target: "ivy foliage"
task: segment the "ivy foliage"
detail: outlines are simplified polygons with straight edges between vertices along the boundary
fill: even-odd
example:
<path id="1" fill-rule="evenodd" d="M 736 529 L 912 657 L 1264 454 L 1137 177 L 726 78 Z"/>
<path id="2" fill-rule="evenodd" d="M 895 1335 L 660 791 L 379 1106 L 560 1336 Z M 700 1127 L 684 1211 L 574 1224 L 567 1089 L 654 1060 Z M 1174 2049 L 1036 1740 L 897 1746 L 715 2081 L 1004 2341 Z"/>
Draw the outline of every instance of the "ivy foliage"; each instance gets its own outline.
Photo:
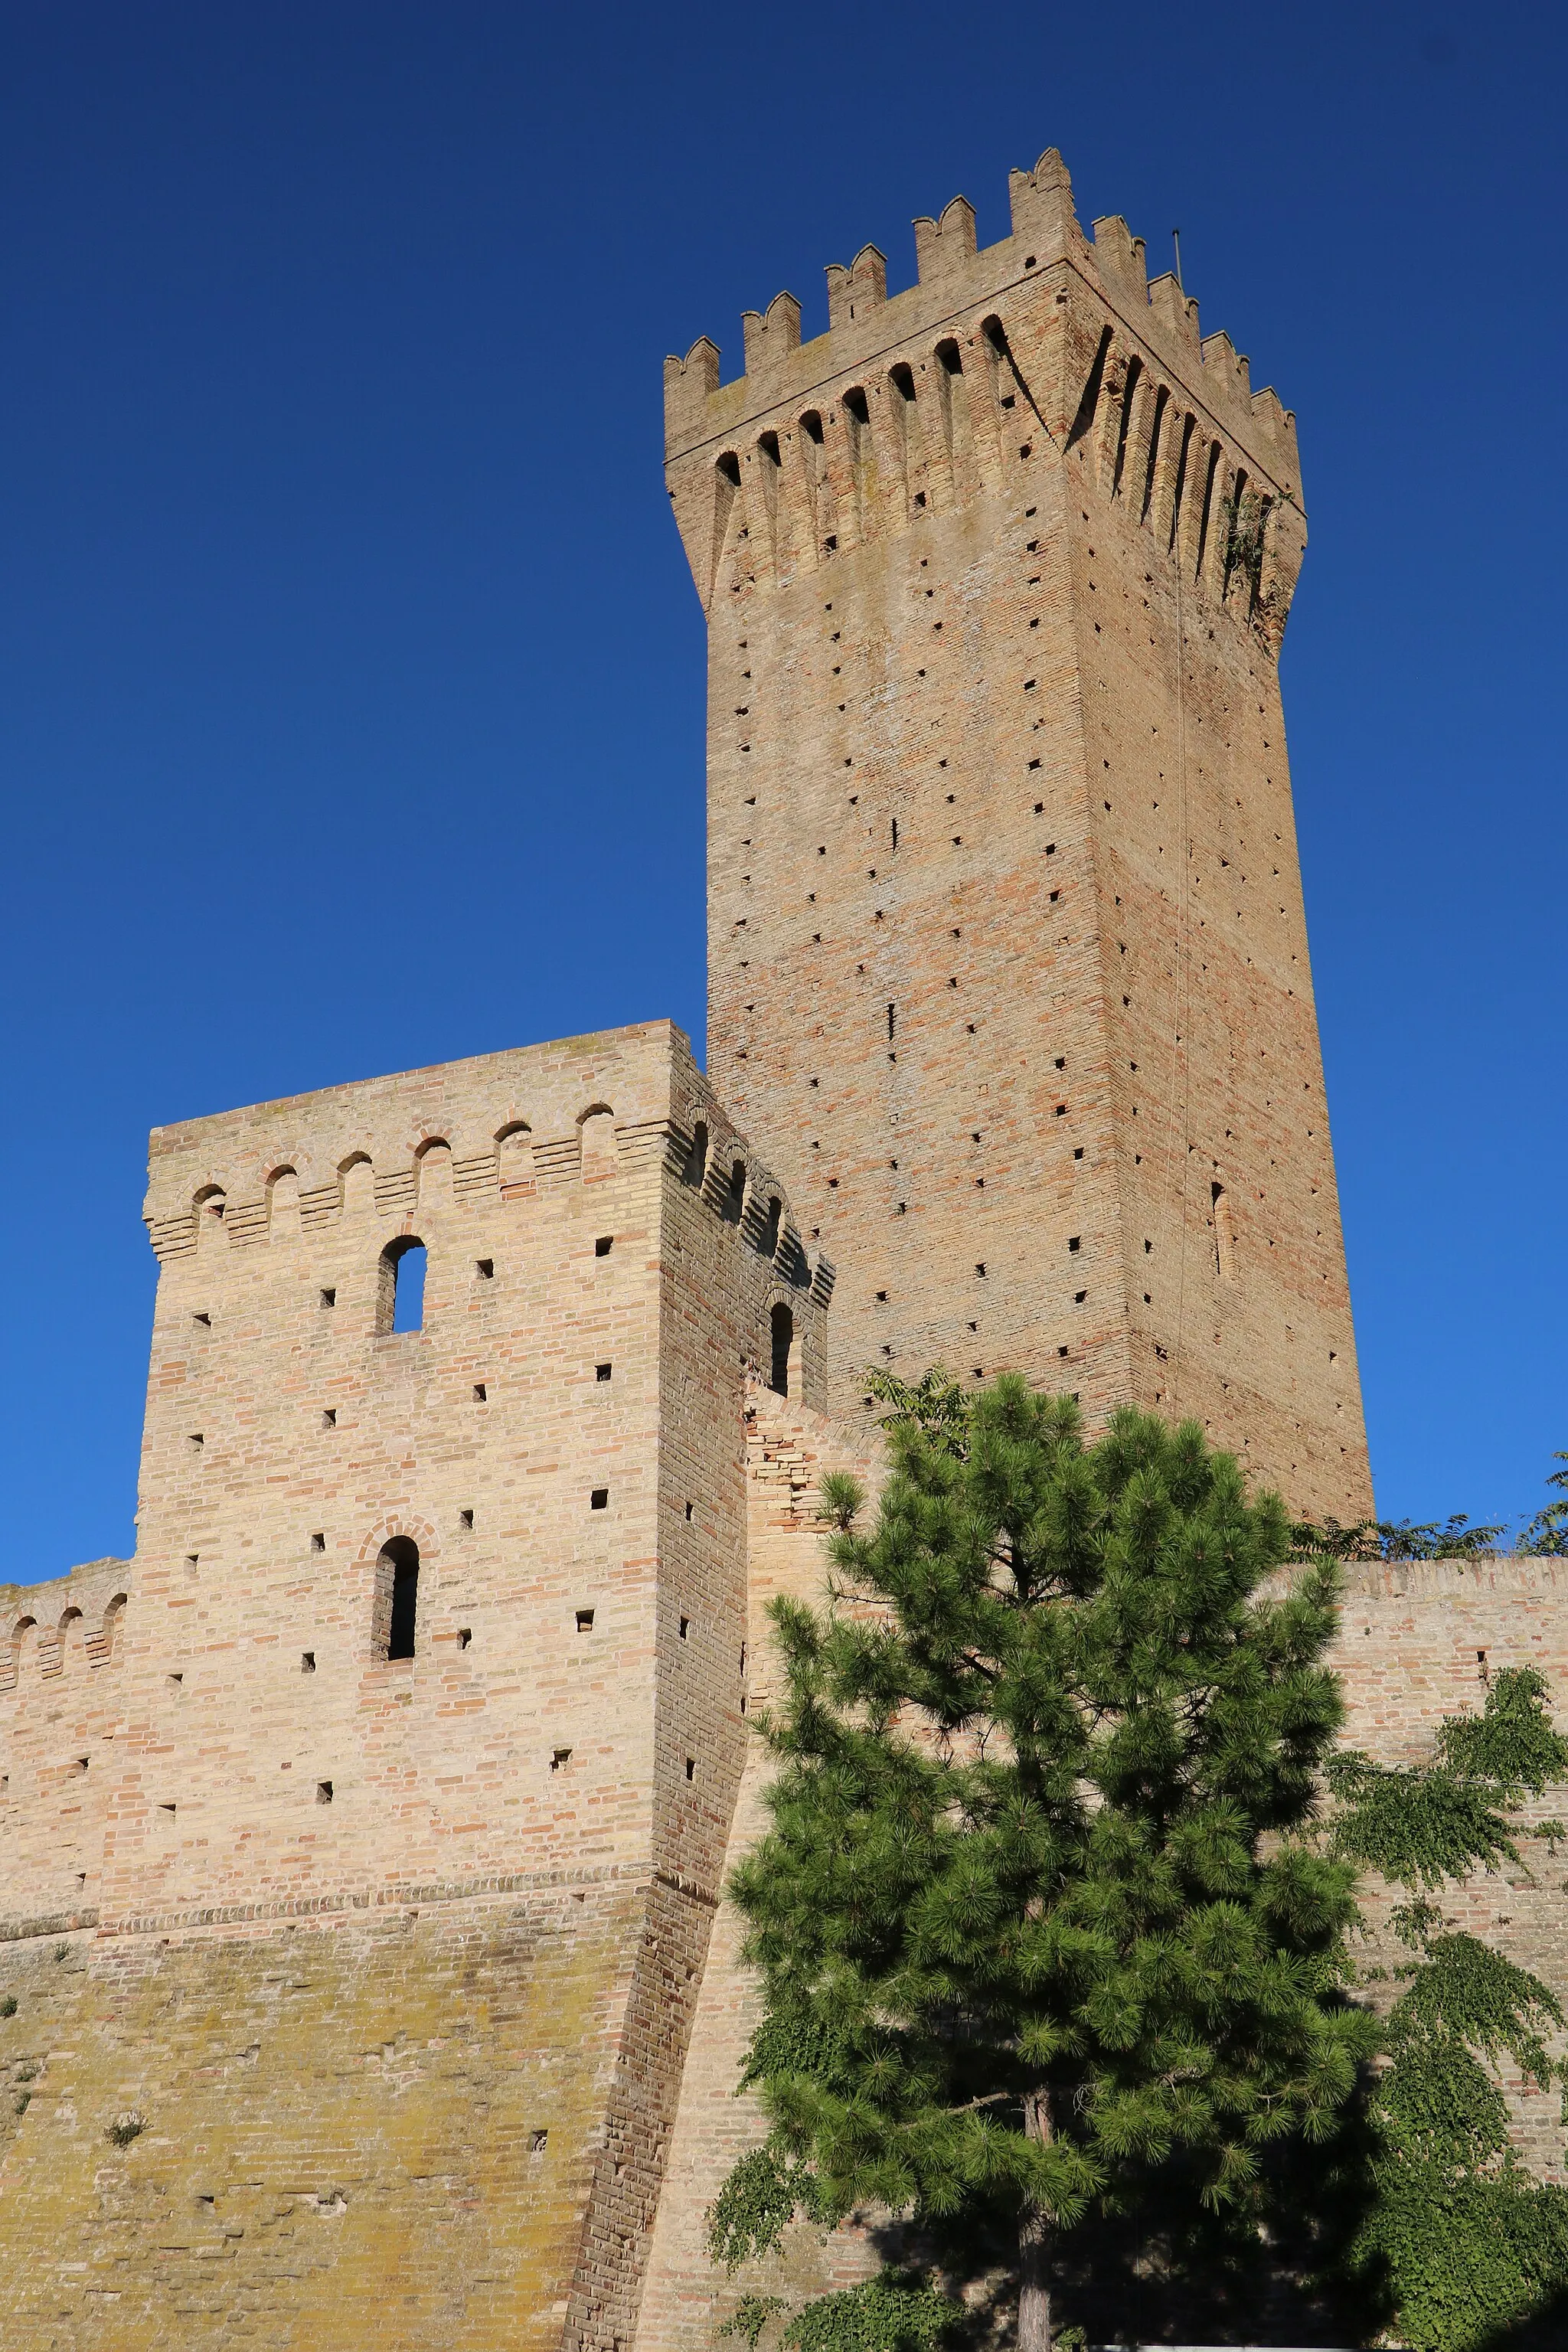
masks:
<path id="1" fill-rule="evenodd" d="M 1235 1460 L 1207 1449 L 1201 1429 L 1126 1411 L 1089 1446 L 1070 1400 L 1037 1397 L 1016 1377 L 967 1395 L 940 1371 L 912 1389 L 884 1380 L 892 1471 L 872 1528 L 850 1481 L 824 1492 L 832 1571 L 825 1607 L 773 1604 L 785 1696 L 759 1726 L 776 1759 L 769 1832 L 731 1877 L 764 2007 L 745 2071 L 772 2126 L 765 2145 L 737 2167 L 710 2215 L 711 2251 L 731 2266 L 775 2247 L 793 2212 L 827 2223 L 866 2206 L 901 2219 L 930 2258 L 794 2311 L 780 2340 L 805 2352 L 900 2352 L 963 2325 L 1001 2263 L 1021 2342 L 1048 2345 L 1084 2232 L 1138 2200 L 1153 2179 L 1177 2183 L 1188 2215 L 1235 2216 L 1254 2239 L 1270 2160 L 1332 2139 L 1374 2029 L 1346 1999 L 1355 1866 L 1313 1834 L 1321 1772 L 1341 1719 L 1337 1683 L 1322 1659 L 1335 1623 L 1333 1563 L 1313 1561 L 1285 1592 L 1263 1589 L 1291 1547 L 1279 1498 L 1248 1500 Z"/>
<path id="2" fill-rule="evenodd" d="M 1525 1525 L 1518 1541 L 1518 1550 L 1529 1556 L 1568 1557 L 1568 1468 L 1549 1474 L 1545 1484 L 1561 1491 Z M 1568 1454 L 1558 1450 L 1552 1459 L 1568 1464 Z"/>
<path id="3" fill-rule="evenodd" d="M 1507 1522 L 1472 1525 L 1467 1514 L 1458 1512 L 1446 1522 L 1362 1521 L 1346 1526 L 1331 1517 L 1321 1522 L 1306 1520 L 1292 1523 L 1293 1557 L 1300 1559 L 1324 1558 L 1345 1560 L 1426 1561 L 1468 1559 L 1493 1556 L 1507 1528 Z"/>
<path id="4" fill-rule="evenodd" d="M 1553 2305 L 1568 2314 L 1568 2192 L 1531 2176 L 1510 2146 L 1508 2106 L 1497 2074 L 1505 2058 L 1542 2091 L 1568 2084 L 1568 2069 L 1552 2056 L 1548 2037 L 1564 2027 L 1563 2010 L 1547 1986 L 1471 1935 L 1449 1927 L 1431 1891 L 1505 1860 L 1521 1865 L 1514 1820 L 1525 1801 L 1568 1775 L 1568 1743 L 1552 1728 L 1545 1680 L 1533 1668 L 1500 1671 L 1489 1686 L 1482 1715 L 1445 1719 L 1427 1766 L 1387 1770 L 1353 1753 L 1336 1759 L 1328 1776 L 1342 1806 L 1331 1830 L 1333 1847 L 1416 1894 L 1394 1912 L 1394 1927 L 1415 1957 L 1385 2026 L 1385 2065 L 1373 2101 L 1373 2194 L 1352 2258 L 1388 2281 L 1401 2339 L 1416 2352 L 1479 2352 Z M 1548 1822 L 1531 1833 L 1554 1847 L 1563 1827 Z"/>

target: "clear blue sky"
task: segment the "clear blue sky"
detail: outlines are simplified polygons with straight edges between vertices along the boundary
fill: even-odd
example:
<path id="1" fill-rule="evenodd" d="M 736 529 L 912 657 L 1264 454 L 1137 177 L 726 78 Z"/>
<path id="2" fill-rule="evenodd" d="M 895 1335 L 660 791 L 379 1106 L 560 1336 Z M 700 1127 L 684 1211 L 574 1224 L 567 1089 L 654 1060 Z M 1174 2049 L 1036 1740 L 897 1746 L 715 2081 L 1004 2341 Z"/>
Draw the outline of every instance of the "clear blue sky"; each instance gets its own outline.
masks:
<path id="1" fill-rule="evenodd" d="M 1299 414 L 1311 545 L 1285 650 L 1286 695 L 1313 952 L 1379 1507 L 1390 1515 L 1532 1509 L 1568 1422 L 1563 1366 L 1563 288 L 1565 16 L 1542 5 L 1082 8 L 549 9 L 464 0 L 0 5 L 0 764 L 5 800 L 3 995 L 12 1213 L 3 1435 L 10 1578 L 130 1548 L 153 1272 L 139 1218 L 151 1124 L 398 1068 L 668 1013 L 702 1036 L 702 628 L 660 482 L 660 359 L 710 331 L 738 364 L 741 312 L 788 285 L 825 325 L 823 265 L 876 239 L 897 287 L 914 274 L 910 219 L 965 191 L 987 241 L 1005 230 L 1005 170 L 1059 144 L 1085 219 L 1121 210 L 1161 260 L 1179 223 L 1188 286 Z"/>

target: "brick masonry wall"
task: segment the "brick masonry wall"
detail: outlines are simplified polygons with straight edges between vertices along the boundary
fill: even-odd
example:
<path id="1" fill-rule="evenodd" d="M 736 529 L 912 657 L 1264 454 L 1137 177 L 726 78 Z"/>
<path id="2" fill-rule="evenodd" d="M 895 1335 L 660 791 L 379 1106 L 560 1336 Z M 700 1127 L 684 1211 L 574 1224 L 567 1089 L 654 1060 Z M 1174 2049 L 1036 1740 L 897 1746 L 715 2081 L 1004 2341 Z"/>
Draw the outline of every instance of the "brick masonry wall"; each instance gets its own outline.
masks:
<path id="1" fill-rule="evenodd" d="M 710 629 L 710 1056 L 716 1086 L 774 1153 L 811 1231 L 828 1239 L 840 1266 L 834 1407 L 854 1411 L 864 1365 L 916 1374 L 933 1360 L 976 1378 L 1008 1367 L 1079 1394 L 1093 1416 L 1123 1399 L 1195 1414 L 1300 1507 L 1357 1517 L 1371 1499 L 1274 663 L 1304 538 L 1293 424 L 1168 279 L 1145 284 L 1142 249 L 1116 219 L 1081 235 L 1058 157 L 1012 179 L 1013 235 L 978 255 L 966 204 L 916 226 L 920 283 L 889 299 L 879 253 L 829 271 L 830 331 L 803 346 L 793 297 L 746 320 L 746 373 L 723 386 L 710 342 L 667 366 L 668 480 Z M 1226 499 L 1270 501 L 1258 591 L 1227 559 Z"/>
<path id="2" fill-rule="evenodd" d="M 91 2333 L 60 2239 L 96 2241 L 91 2181 L 112 2112 L 141 2106 L 159 2177 L 214 2147 L 203 2099 L 215 2076 L 161 2020 L 191 2003 L 208 2020 L 266 1999 L 289 1935 L 309 1935 L 311 1958 L 277 2064 L 298 2075 L 291 2102 L 268 2069 L 218 2067 L 237 2147 L 263 2136 L 268 2213 L 326 2161 L 301 2119 L 317 2105 L 345 2126 L 341 2078 L 379 2003 L 451 2001 L 450 2031 L 491 2082 L 510 2063 L 443 1954 L 513 1952 L 517 1919 L 552 1918 L 551 1941 L 508 1964 L 531 2033 L 530 2063 L 574 2084 L 560 2164 L 511 2175 L 516 2120 L 474 2091 L 468 2255 L 498 2293 L 465 2299 L 437 2262 L 409 2279 L 399 2341 L 504 2342 L 519 2309 L 549 2341 L 604 2348 L 630 2342 L 677 2088 L 744 1754 L 745 1384 L 775 1370 L 805 1398 L 822 1391 L 830 1265 L 806 1258 L 783 1192 L 716 1104 L 678 1031 L 658 1023 L 205 1119 L 154 1134 L 147 1218 L 160 1258 L 135 1563 L 102 1562 L 53 1586 L 12 1592 L 9 1687 L 0 1697 L 7 1836 L 0 1855 L 0 1945 L 29 1979 L 14 2040 L 24 2069 L 42 2016 L 82 2071 L 58 2101 L 18 2074 L 16 2117 L 0 2228 L 32 2324 L 57 2308 Z M 353 2195 L 363 2222 L 329 2235 L 275 2307 L 246 2268 L 212 2272 L 208 2301 L 169 2306 L 155 2201 L 123 2205 L 121 2341 L 153 2340 L 177 2307 L 194 2344 L 267 2305 L 276 2342 L 325 2341 L 324 2298 L 348 2330 L 377 2273 L 365 2229 L 419 2231 L 422 2172 L 386 2171 L 366 2147 Z M 389 1657 L 384 1543 L 419 1546 L 415 1654 Z M 422 1328 L 392 1331 L 384 1251 L 417 1238 L 428 1251 Z M 128 2072 L 120 2053 L 128 1984 L 146 2063 Z M 509 2249 L 528 2211 L 554 2270 Z M 43 1962 L 62 1930 L 70 1960 L 57 1976 Z"/>
<path id="3" fill-rule="evenodd" d="M 1535 1664 L 1549 1677 L 1559 1726 L 1568 1727 L 1568 1565 L 1502 1558 L 1486 1562 L 1352 1569 L 1331 1661 L 1343 1676 L 1348 1712 L 1344 1739 L 1392 1765 L 1426 1757 L 1442 1715 L 1479 1708 L 1488 1675 L 1507 1665 Z M 826 2292 L 875 2271 L 879 2257 L 863 2225 L 827 2234 L 796 2224 L 780 2255 L 725 2279 L 705 2255 L 706 2212 L 735 2160 L 764 2135 L 757 2102 L 733 2094 L 758 2013 L 751 1978 L 740 1962 L 741 1920 L 727 1904 L 719 1910 L 684 2073 L 670 2159 L 649 2265 L 640 2342 L 662 2352 L 702 2352 L 743 2294 Z M 826 1470 L 851 1469 L 875 1496 L 882 1472 L 861 1428 L 797 1411 L 754 1389 L 750 1402 L 752 1701 L 765 1702 L 769 1688 L 766 1602 L 777 1592 L 819 1601 L 824 1562 L 816 1496 Z M 1541 1975 L 1568 2007 L 1568 1958 L 1562 1945 L 1568 1860 L 1525 1843 L 1532 1870 L 1484 1874 L 1444 1900 L 1445 1913 Z M 1564 2179 L 1559 2101 L 1515 2080 L 1509 2085 L 1517 2146 L 1541 2177 Z M 758 1743 L 748 1762 L 732 1833 L 736 1855 L 765 1830 L 766 1754 Z M 1405 1956 L 1387 1933 L 1388 1895 L 1370 1888 L 1368 1966 L 1397 1967 Z M 1568 1819 L 1568 1788 L 1550 1791 L 1522 1820 Z"/>

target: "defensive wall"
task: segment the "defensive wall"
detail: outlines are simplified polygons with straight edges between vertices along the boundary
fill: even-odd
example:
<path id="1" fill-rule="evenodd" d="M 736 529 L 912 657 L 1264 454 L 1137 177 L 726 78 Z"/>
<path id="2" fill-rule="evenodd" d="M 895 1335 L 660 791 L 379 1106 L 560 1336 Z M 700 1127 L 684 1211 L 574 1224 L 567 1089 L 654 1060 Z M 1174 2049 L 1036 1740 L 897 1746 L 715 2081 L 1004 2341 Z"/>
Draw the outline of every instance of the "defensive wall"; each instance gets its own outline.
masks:
<path id="1" fill-rule="evenodd" d="M 690 2011 L 714 1911 L 746 1746 L 745 1397 L 750 1381 L 820 1393 L 832 1266 L 803 1249 L 785 1196 L 719 1108 L 678 1031 L 660 1023 L 279 1102 L 154 1133 L 146 1218 L 160 1257 L 135 1558 L 9 1594 L 0 1934 L 14 1979 L 5 2206 L 13 2344 L 200 2343 L 247 2320 L 267 2343 L 414 2342 L 629 2344 Z M 421 1327 L 396 1329 L 395 1292 L 416 1244 L 427 1259 Z"/>

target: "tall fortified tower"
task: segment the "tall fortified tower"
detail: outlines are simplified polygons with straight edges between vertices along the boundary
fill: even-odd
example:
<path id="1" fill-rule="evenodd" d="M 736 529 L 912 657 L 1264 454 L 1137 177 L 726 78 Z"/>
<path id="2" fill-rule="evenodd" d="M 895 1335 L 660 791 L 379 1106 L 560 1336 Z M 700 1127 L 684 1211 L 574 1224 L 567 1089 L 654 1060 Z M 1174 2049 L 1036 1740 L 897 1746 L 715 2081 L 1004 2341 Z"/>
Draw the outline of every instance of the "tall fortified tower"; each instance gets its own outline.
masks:
<path id="1" fill-rule="evenodd" d="M 878 250 L 828 269 L 829 331 L 805 345 L 791 294 L 745 317 L 745 374 L 726 385 L 708 340 L 666 367 L 668 481 L 710 630 L 710 1074 L 722 1097 L 780 1166 L 807 1234 L 820 1233 L 837 1261 L 835 1401 L 859 1412 L 865 1365 L 914 1376 L 935 1360 L 975 1378 L 1007 1367 L 1078 1393 L 1093 1415 L 1124 1400 L 1196 1416 L 1300 1508 L 1360 1517 L 1372 1498 L 1293 824 L 1276 660 L 1306 536 L 1293 421 L 1221 334 L 1200 339 L 1196 305 L 1170 276 L 1146 281 L 1142 245 L 1114 217 L 1084 237 L 1055 151 L 1011 180 L 1012 235 L 980 253 L 967 202 L 915 224 L 919 283 L 889 299 Z"/>

